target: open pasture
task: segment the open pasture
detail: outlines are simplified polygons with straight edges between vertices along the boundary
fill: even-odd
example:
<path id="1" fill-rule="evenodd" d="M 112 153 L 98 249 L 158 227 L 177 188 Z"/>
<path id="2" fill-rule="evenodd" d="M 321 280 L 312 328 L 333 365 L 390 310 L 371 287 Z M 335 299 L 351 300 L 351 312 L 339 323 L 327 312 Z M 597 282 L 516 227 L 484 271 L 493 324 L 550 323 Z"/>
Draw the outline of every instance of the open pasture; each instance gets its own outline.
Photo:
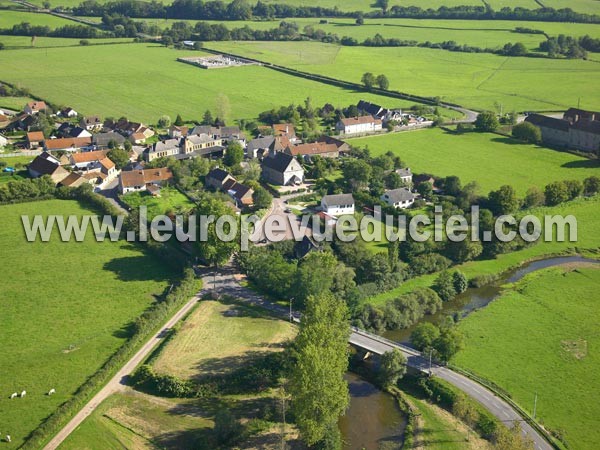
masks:
<path id="1" fill-rule="evenodd" d="M 21 222 L 21 215 L 49 214 L 80 215 L 93 213 L 73 201 L 52 200 L 4 206 L 0 207 L 0 238 L 3 243 L 0 267 L 2 274 L 2 300 L 0 304 L 0 315 L 3 319 L 0 336 L 3 347 L 2 363 L 0 367 L 0 416 L 2 420 L 2 434 L 10 434 L 16 447 L 56 408 L 71 397 L 82 383 L 102 366 L 109 357 L 122 345 L 129 334 L 129 326 L 133 320 L 154 302 L 156 294 L 161 294 L 175 274 L 165 268 L 153 257 L 146 255 L 129 243 L 96 242 L 89 231 L 85 242 L 59 242 L 57 232 L 49 243 L 26 242 Z M 26 397 L 9 400 L 11 393 L 27 391 Z M 51 388 L 56 389 L 56 395 L 46 395 Z"/>
<path id="2" fill-rule="evenodd" d="M 211 70 L 206 70 L 175 61 L 177 57 L 197 55 L 202 53 L 183 50 L 178 51 L 152 44 L 132 44 L 42 49 L 25 51 L 6 50 L 0 53 L 3 80 L 28 88 L 36 95 L 59 105 L 69 105 L 81 113 L 115 117 L 124 116 L 153 124 L 163 113 L 174 117 L 180 113 L 185 120 L 200 119 L 206 109 L 222 114 L 231 121 L 235 118 L 254 118 L 262 111 L 292 103 L 300 104 L 309 95 L 317 106 L 328 102 L 340 106 L 354 104 L 362 98 L 392 107 L 405 107 L 413 103 L 343 89 L 283 74 L 263 67 L 253 66 Z M 23 70 L 35 64 L 43 64 L 44 72 Z M 67 64 L 67 60 L 78 60 L 77 64 Z"/>
<path id="3" fill-rule="evenodd" d="M 600 438 L 600 431 L 596 425 L 600 409 L 599 393 L 595 386 L 600 365 L 598 324 L 600 313 L 598 308 L 600 283 L 600 268 L 553 268 L 529 275 L 485 308 L 472 314 L 459 324 L 466 337 L 465 348 L 454 358 L 453 362 L 493 381 L 511 394 L 514 400 L 531 413 L 537 392 L 537 418 L 552 430 L 560 430 L 570 448 L 595 449 Z"/>
<path id="4" fill-rule="evenodd" d="M 455 134 L 439 129 L 413 131 L 347 140 L 353 146 L 368 147 L 373 155 L 382 154 L 390 150 L 401 157 L 402 161 L 416 173 L 430 173 L 436 176 L 457 175 L 464 184 L 476 180 L 484 194 L 505 184 L 512 185 L 520 196 L 524 196 L 527 189 L 533 186 L 544 187 L 548 182 L 566 179 L 582 179 L 597 174 L 600 170 L 600 163 L 565 152 L 557 151 L 531 144 L 527 144 L 505 137 L 489 133 L 475 133 Z"/>
<path id="5" fill-rule="evenodd" d="M 0 35 L 0 42 L 4 44 L 6 50 L 28 50 L 58 47 L 80 47 L 80 43 L 81 39 L 75 38 L 36 37 L 33 46 L 32 43 L 32 38 L 27 36 Z M 104 39 L 87 39 L 89 46 L 107 44 L 126 43 L 130 43 L 134 40 L 131 38 L 108 38 Z"/>
<path id="6" fill-rule="evenodd" d="M 74 25 L 76 22 L 49 14 L 30 12 L 18 10 L 2 10 L 0 13 L 0 29 L 12 28 L 12 26 L 23 22 L 27 22 L 33 26 L 47 26 L 52 29 L 67 25 Z"/>
<path id="7" fill-rule="evenodd" d="M 390 89 L 431 97 L 439 97 L 443 100 L 476 109 L 497 109 L 501 105 L 504 111 L 516 110 L 521 111 L 565 109 L 580 103 L 580 107 L 593 110 L 600 108 L 600 93 L 592 81 L 600 74 L 600 64 L 591 61 L 577 60 L 561 60 L 520 57 L 506 57 L 490 54 L 465 53 L 423 48 L 382 48 L 348 47 L 312 42 L 214 42 L 207 45 L 211 48 L 275 63 L 300 70 L 329 76 L 358 83 L 365 71 L 386 74 L 390 81 Z"/>

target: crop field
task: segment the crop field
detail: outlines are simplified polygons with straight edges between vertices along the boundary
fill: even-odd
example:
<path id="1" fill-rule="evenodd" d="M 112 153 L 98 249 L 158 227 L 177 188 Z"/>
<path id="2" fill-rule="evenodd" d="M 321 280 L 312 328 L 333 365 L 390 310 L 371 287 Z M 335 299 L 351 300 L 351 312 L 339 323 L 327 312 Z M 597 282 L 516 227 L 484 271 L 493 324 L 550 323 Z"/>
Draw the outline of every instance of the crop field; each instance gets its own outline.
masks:
<path id="1" fill-rule="evenodd" d="M 136 192 L 128 193 L 120 198 L 131 207 L 136 208 L 142 205 L 147 206 L 148 217 L 170 213 L 182 213 L 191 209 L 195 205 L 186 196 L 174 188 L 165 187 L 160 190 L 160 197 L 155 197 L 146 192 Z"/>
<path id="2" fill-rule="evenodd" d="M 47 26 L 51 28 L 57 28 L 66 25 L 74 25 L 76 22 L 52 15 L 48 14 L 30 12 L 13 10 L 3 10 L 0 14 L 0 29 L 10 28 L 14 25 L 23 22 L 27 22 L 34 26 Z"/>
<path id="3" fill-rule="evenodd" d="M 81 113 L 115 117 L 123 116 L 153 123 L 164 113 L 174 117 L 180 113 L 186 120 L 199 119 L 205 110 L 224 111 L 226 118 L 254 118 L 262 111 L 292 103 L 299 104 L 309 95 L 317 106 L 327 102 L 341 106 L 352 104 L 363 98 L 393 107 L 405 107 L 411 103 L 343 89 L 283 74 L 263 67 L 253 66 L 211 70 L 205 70 L 175 61 L 177 57 L 202 54 L 198 52 L 170 50 L 158 45 L 132 44 L 115 46 L 111 45 L 23 50 L 7 50 L 0 53 L 1 76 L 3 81 L 11 82 L 30 89 L 32 93 L 58 104 L 71 106 Z M 33 64 L 44 64 L 44 72 L 22 71 Z M 79 62 L 75 65 L 67 65 L 66 61 L 74 58 Z M 145 83 L 138 82 L 142 76 Z"/>
<path id="4" fill-rule="evenodd" d="M 0 304 L 0 316 L 6 319 L 0 329 L 0 341 L 4 345 L 3 361 L 0 367 L 0 383 L 2 390 L 0 401 L 3 434 L 9 431 L 15 445 L 22 443 L 24 438 L 61 404 L 122 345 L 128 334 L 127 326 L 154 301 L 154 294 L 161 294 L 174 274 L 161 266 L 159 262 L 128 243 L 98 243 L 90 236 L 83 242 L 59 242 L 57 233 L 51 242 L 27 243 L 22 230 L 20 215 L 50 214 L 79 215 L 92 213 L 72 201 L 53 200 L 0 207 L 0 236 L 4 244 L 1 271 L 3 275 L 3 300 Z M 9 401 L 7 395 L 27 390 L 26 398 Z M 57 389 L 54 396 L 44 395 L 52 388 Z"/>
<path id="5" fill-rule="evenodd" d="M 157 372 L 175 375 L 181 378 L 193 379 L 203 375 L 225 373 L 241 367 L 255 356 L 280 349 L 279 344 L 293 338 L 297 329 L 288 322 L 276 320 L 262 315 L 254 309 L 236 305 L 227 305 L 212 301 L 204 301 L 183 324 L 174 336 L 161 350 L 153 365 Z"/>
<path id="6" fill-rule="evenodd" d="M 414 173 L 428 173 L 438 176 L 456 175 L 460 177 L 463 184 L 476 180 L 484 194 L 505 184 L 512 185 L 520 196 L 524 196 L 527 189 L 533 186 L 544 187 L 548 182 L 566 179 L 582 179 L 599 173 L 600 163 L 565 152 L 557 151 L 531 144 L 525 144 L 513 139 L 489 133 L 475 133 L 455 134 L 439 129 L 411 131 L 347 140 L 353 146 L 368 147 L 373 155 L 383 154 L 390 150 L 401 157 L 404 164 L 410 167 Z"/>
<path id="7" fill-rule="evenodd" d="M 456 267 L 470 279 L 482 275 L 498 275 L 527 261 L 538 259 L 545 256 L 573 252 L 588 252 L 592 255 L 598 255 L 600 248 L 600 237 L 597 232 L 597 225 L 600 221 L 600 195 L 590 198 L 584 198 L 569 202 L 553 207 L 542 207 L 533 209 L 526 212 L 541 218 L 545 215 L 573 215 L 577 220 L 577 242 L 558 242 L 555 235 L 553 240 L 549 242 L 540 241 L 534 245 L 518 251 L 499 255 L 494 259 L 467 262 Z M 370 303 L 379 304 L 395 298 L 404 293 L 409 292 L 418 287 L 428 287 L 432 285 L 437 275 L 433 274 L 421 276 L 408 280 L 399 287 L 373 297 L 369 299 Z"/>
<path id="8" fill-rule="evenodd" d="M 600 355 L 597 350 L 600 343 L 600 336 L 598 332 L 599 312 L 600 269 L 588 267 L 570 268 L 554 268 L 530 274 L 485 308 L 470 315 L 459 324 L 466 337 L 465 347 L 452 361 L 494 382 L 509 392 L 517 403 L 529 412 L 533 410 L 534 396 L 538 395 L 537 418 L 552 430 L 560 430 L 570 448 L 595 449 L 600 439 L 600 431 L 596 425 L 600 409 L 600 395 L 595 388 L 600 367 Z"/>
<path id="9" fill-rule="evenodd" d="M 600 93 L 590 81 L 600 75 L 600 64 L 582 60 L 560 60 L 517 57 L 506 57 L 490 54 L 463 53 L 423 48 L 382 48 L 348 47 L 311 42 L 215 42 L 208 44 L 210 48 L 272 62 L 303 71 L 325 75 L 358 83 L 365 71 L 386 74 L 390 81 L 390 89 L 424 96 L 435 97 L 476 109 L 492 109 L 501 104 L 504 111 L 555 110 L 577 105 L 578 101 L 583 109 L 600 109 Z"/>

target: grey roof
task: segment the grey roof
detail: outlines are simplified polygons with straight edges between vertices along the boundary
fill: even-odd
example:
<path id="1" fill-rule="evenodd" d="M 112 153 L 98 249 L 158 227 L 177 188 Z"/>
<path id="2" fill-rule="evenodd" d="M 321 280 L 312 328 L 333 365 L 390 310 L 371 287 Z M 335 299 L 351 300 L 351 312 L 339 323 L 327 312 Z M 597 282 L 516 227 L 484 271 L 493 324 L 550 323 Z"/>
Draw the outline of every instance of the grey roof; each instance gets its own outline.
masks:
<path id="1" fill-rule="evenodd" d="M 564 131 L 568 131 L 570 124 L 567 120 L 559 119 L 554 118 L 538 114 L 531 114 L 524 120 L 537 126 L 559 130 Z"/>
<path id="2" fill-rule="evenodd" d="M 600 121 L 584 119 L 581 119 L 576 122 L 572 124 L 572 128 L 578 130 L 594 134 L 600 134 Z"/>
<path id="3" fill-rule="evenodd" d="M 412 173 L 410 169 L 410 168 L 400 168 L 395 171 L 400 177 L 404 177 L 411 176 L 412 178 Z"/>
<path id="4" fill-rule="evenodd" d="M 110 132 L 94 134 L 92 138 L 94 145 L 99 146 L 108 146 L 110 141 L 115 141 L 118 145 L 122 145 L 126 139 L 122 135 L 116 132 L 112 131 Z"/>
<path id="5" fill-rule="evenodd" d="M 600 118 L 600 113 L 593 111 L 589 111 L 576 108 L 569 108 L 564 114 L 564 119 L 571 119 L 575 120 L 576 116 L 580 119 L 591 119 L 595 116 L 598 121 Z"/>
<path id="6" fill-rule="evenodd" d="M 222 169 L 218 168 L 216 168 L 212 170 L 206 175 L 206 178 L 211 178 L 216 180 L 220 182 L 223 182 L 230 174 L 226 171 Z"/>
<path id="7" fill-rule="evenodd" d="M 213 136 L 205 133 L 201 133 L 201 134 L 188 135 L 185 139 L 189 141 L 193 144 L 202 144 L 207 143 L 214 142 L 214 140 Z"/>
<path id="8" fill-rule="evenodd" d="M 179 144 L 180 140 L 178 139 L 167 139 L 167 140 L 155 143 L 151 150 L 149 151 L 154 152 L 155 152 L 171 150 L 177 148 L 179 148 Z"/>
<path id="9" fill-rule="evenodd" d="M 328 205 L 354 205 L 354 200 L 352 194 L 337 194 L 333 195 L 327 195 L 323 196 L 322 200 Z"/>
<path id="10" fill-rule="evenodd" d="M 275 136 L 265 136 L 267 137 L 256 138 L 249 141 L 247 145 L 247 149 L 248 153 L 252 152 L 259 149 L 267 149 L 272 145 L 275 140 Z"/>
<path id="11" fill-rule="evenodd" d="M 383 108 L 379 105 L 371 103 L 366 101 L 360 100 L 358 103 L 357 107 L 359 110 L 369 114 L 375 117 L 381 118 L 385 115 Z"/>
<path id="12" fill-rule="evenodd" d="M 208 125 L 202 125 L 200 126 L 196 126 L 188 133 L 188 137 L 190 135 L 209 134 L 212 134 L 212 127 Z"/>
<path id="13" fill-rule="evenodd" d="M 406 188 L 399 188 L 394 190 L 386 191 L 384 195 L 390 202 L 395 203 L 413 200 L 415 196 L 411 191 Z"/>
<path id="14" fill-rule="evenodd" d="M 44 155 L 44 157 L 42 152 L 42 155 L 38 155 L 28 166 L 28 168 L 42 175 L 50 175 L 54 173 L 60 166 L 48 158 L 48 154 Z"/>
<path id="15" fill-rule="evenodd" d="M 276 152 L 274 155 L 263 158 L 262 165 L 278 172 L 284 173 L 289 166 L 292 161 L 293 161 L 294 157 L 285 153 L 281 152 Z"/>

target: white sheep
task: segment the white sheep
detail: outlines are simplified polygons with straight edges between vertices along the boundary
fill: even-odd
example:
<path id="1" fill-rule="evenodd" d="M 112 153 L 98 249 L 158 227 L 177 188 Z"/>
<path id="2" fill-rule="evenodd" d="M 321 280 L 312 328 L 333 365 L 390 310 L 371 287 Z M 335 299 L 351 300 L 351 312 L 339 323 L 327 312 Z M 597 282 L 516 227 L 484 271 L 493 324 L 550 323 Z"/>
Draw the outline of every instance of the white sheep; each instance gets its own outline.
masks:
<path id="1" fill-rule="evenodd" d="M 18 394 L 19 393 L 15 392 L 10 396 L 10 399 L 12 399 L 18 396 Z"/>
<path id="2" fill-rule="evenodd" d="M 48 395 L 56 394 L 54 393 L 56 392 L 54 388 L 53 388 L 48 392 Z"/>
<path id="3" fill-rule="evenodd" d="M 21 398 L 25 397 L 26 393 L 25 389 L 24 391 L 21 392 L 20 396 Z"/>
<path id="4" fill-rule="evenodd" d="M 6 435 L 6 440 L 9 444 L 11 441 L 11 437 L 10 435 Z"/>

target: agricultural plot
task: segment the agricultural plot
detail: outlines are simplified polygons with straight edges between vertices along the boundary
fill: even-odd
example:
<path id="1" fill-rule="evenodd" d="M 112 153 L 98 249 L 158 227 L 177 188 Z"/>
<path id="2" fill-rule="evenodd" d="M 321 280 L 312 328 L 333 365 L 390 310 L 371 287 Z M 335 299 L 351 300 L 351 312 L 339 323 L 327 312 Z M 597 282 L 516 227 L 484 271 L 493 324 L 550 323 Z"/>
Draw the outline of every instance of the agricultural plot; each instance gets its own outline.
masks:
<path id="1" fill-rule="evenodd" d="M 4 44 L 6 50 L 14 50 L 35 49 L 59 47 L 79 47 L 81 39 L 75 38 L 36 37 L 32 43 L 32 37 L 24 36 L 0 35 L 0 42 Z M 104 39 L 87 39 L 90 46 L 95 45 L 125 43 L 130 43 L 134 40 L 131 38 L 108 38 Z M 2 99 L 0 96 L 0 102 Z"/>
<path id="2" fill-rule="evenodd" d="M 538 394 L 537 417 L 546 427 L 561 432 L 570 448 L 595 449 L 600 439 L 600 431 L 596 425 L 600 409 L 600 398 L 596 387 L 600 361 L 600 356 L 596 350 L 600 342 L 598 331 L 599 311 L 600 268 L 549 269 L 529 275 L 484 309 L 475 312 L 459 324 L 466 337 L 465 348 L 453 359 L 455 364 L 473 371 L 496 383 L 510 393 L 515 401 L 531 413 L 533 409 L 534 395 Z"/>
<path id="3" fill-rule="evenodd" d="M 530 144 L 525 144 L 509 138 L 487 133 L 477 133 L 455 134 L 439 129 L 397 133 L 347 140 L 353 146 L 368 147 L 373 155 L 382 154 L 390 150 L 401 157 L 402 161 L 416 173 L 430 173 L 437 176 L 458 175 L 464 184 L 476 180 L 484 194 L 505 184 L 512 185 L 520 196 L 524 196 L 527 189 L 533 186 L 543 186 L 552 181 L 567 179 L 582 179 L 599 173 L 600 164 L 592 160 L 566 153 Z"/>
<path id="4" fill-rule="evenodd" d="M 143 44 L 115 45 L 42 49 L 25 51 L 1 51 L 2 80 L 30 88 L 32 93 L 60 105 L 70 105 L 81 113 L 115 117 L 124 116 L 153 124 L 161 115 L 167 114 L 173 117 L 180 113 L 186 120 L 199 119 L 207 108 L 230 120 L 255 117 L 262 111 L 292 103 L 300 104 L 309 95 L 317 106 L 328 102 L 340 106 L 346 106 L 365 99 L 393 107 L 405 107 L 414 103 L 347 90 L 287 75 L 259 66 L 239 67 L 216 71 L 210 71 L 177 62 L 177 57 L 199 55 L 204 53 L 181 50 L 177 51 L 156 45 Z M 44 72 L 22 71 L 33 64 L 44 64 Z M 77 65 L 68 65 L 65 61 L 78 60 Z M 142 76 L 145 83 L 138 82 Z"/>
<path id="5" fill-rule="evenodd" d="M 59 242 L 57 233 L 51 242 L 26 243 L 21 223 L 21 215 L 72 214 L 78 216 L 92 213 L 73 201 L 52 200 L 0 207 L 0 238 L 3 243 L 1 269 L 3 279 L 0 315 L 5 319 L 0 331 L 0 341 L 3 345 L 3 361 L 0 367 L 0 416 L 2 420 L 2 432 L 10 434 L 14 445 L 19 446 L 28 434 L 61 404 L 70 398 L 84 381 L 101 367 L 108 358 L 122 345 L 129 334 L 128 328 L 132 321 L 154 302 L 156 294 L 161 294 L 175 274 L 168 271 L 160 262 L 128 243 L 96 242 L 90 231 L 85 242 Z M 27 390 L 27 397 L 10 400 L 6 398 L 13 392 Z M 45 394 L 53 387 L 57 394 L 50 396 Z"/>
<path id="6" fill-rule="evenodd" d="M 15 96 L 1 97 L 0 95 L 0 109 L 4 108 L 16 111 L 20 111 L 28 102 L 33 99 L 26 97 L 13 97 Z"/>
<path id="7" fill-rule="evenodd" d="M 365 71 L 386 74 L 390 81 L 390 89 L 431 97 L 439 97 L 443 100 L 478 109 L 496 109 L 525 111 L 564 109 L 579 103 L 582 108 L 594 110 L 600 108 L 600 93 L 590 81 L 600 74 L 600 65 L 592 61 L 576 60 L 561 60 L 519 57 L 506 57 L 490 54 L 465 53 L 423 48 L 382 48 L 348 47 L 311 42 L 210 42 L 211 48 L 275 63 L 304 71 L 325 75 L 358 83 Z"/>
<path id="8" fill-rule="evenodd" d="M 13 10 L 3 10 L 0 15 L 0 29 L 10 28 L 14 25 L 19 24 L 22 22 L 26 22 L 34 26 L 47 26 L 51 28 L 56 28 L 67 25 L 74 25 L 76 22 L 52 15 L 48 14 Z"/>

